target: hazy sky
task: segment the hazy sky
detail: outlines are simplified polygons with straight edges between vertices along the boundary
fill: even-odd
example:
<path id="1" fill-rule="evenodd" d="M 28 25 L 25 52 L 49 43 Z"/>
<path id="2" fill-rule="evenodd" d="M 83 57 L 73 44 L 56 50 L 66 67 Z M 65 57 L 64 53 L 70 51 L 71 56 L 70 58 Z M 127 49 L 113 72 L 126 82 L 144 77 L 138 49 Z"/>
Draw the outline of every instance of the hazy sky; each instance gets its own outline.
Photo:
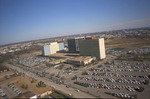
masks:
<path id="1" fill-rule="evenodd" d="M 53 37 L 66 35 L 77 34 L 81 33 L 94 32 L 108 30 L 128 28 L 145 27 L 146 27 L 150 26 L 150 0 L 0 0 L 0 45 L 5 44 L 23 41 Z"/>

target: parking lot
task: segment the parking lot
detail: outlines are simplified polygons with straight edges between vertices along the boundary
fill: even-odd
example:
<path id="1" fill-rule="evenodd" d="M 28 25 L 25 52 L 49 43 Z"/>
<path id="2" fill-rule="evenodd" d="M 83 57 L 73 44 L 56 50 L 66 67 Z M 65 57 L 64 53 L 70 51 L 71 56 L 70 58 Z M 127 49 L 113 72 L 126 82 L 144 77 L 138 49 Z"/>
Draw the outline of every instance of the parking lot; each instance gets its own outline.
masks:
<path id="1" fill-rule="evenodd" d="M 19 92 L 19 90 L 17 90 L 14 86 L 10 87 L 12 86 L 8 86 L 8 84 L 5 84 L 1 85 L 2 90 L 5 92 L 8 98 L 12 98 L 22 93 Z"/>
<path id="2" fill-rule="evenodd" d="M 132 98 L 136 98 L 136 94 L 138 98 L 139 99 L 141 99 L 142 95 L 147 95 L 148 98 L 149 94 L 145 94 L 145 92 L 150 92 L 150 90 L 146 88 L 148 88 L 150 87 L 149 82 L 150 76 L 149 72 L 150 68 L 150 63 L 136 62 L 130 62 L 125 61 L 121 62 L 118 62 L 110 64 L 104 65 L 100 65 L 83 72 L 81 75 L 77 76 L 77 78 L 73 80 L 71 85 L 74 87 L 84 91 L 87 92 L 88 89 L 88 92 L 96 96 L 104 98 L 105 96 L 103 95 L 107 93 L 113 92 L 113 95 L 111 94 L 112 97 Z M 98 94 L 101 93 L 101 95 Z"/>
<path id="3" fill-rule="evenodd" d="M 39 66 L 37 65 L 45 64 L 45 63 L 50 61 L 51 60 L 52 60 L 52 58 L 50 59 L 51 58 L 45 57 L 41 57 L 40 54 L 36 54 L 34 55 L 30 55 L 22 57 L 19 57 L 15 59 L 11 59 L 12 62 L 25 66 L 30 67 Z"/>
<path id="4" fill-rule="evenodd" d="M 75 88 L 78 93 L 82 91 L 95 96 L 97 97 L 106 98 L 115 98 L 119 97 L 124 98 L 134 98 L 139 97 L 136 99 L 142 99 L 143 94 L 146 97 L 150 97 L 149 92 L 150 94 L 150 88 L 149 90 L 150 85 L 149 82 L 150 76 L 149 71 L 150 73 L 150 63 L 148 62 L 125 61 L 116 61 L 114 62 L 112 61 L 115 57 L 106 56 L 108 57 L 102 61 L 98 61 L 94 66 L 94 64 L 90 64 L 86 66 L 79 66 L 71 64 L 64 63 L 62 62 L 58 64 L 56 64 L 52 66 L 47 66 L 46 64 L 47 62 L 56 61 L 58 60 L 58 58 L 50 57 L 42 57 L 38 55 L 29 55 L 31 56 L 22 57 L 17 59 L 11 60 L 16 64 L 12 64 L 18 67 L 27 72 L 32 73 L 38 77 L 45 79 L 49 82 L 52 82 L 57 84 L 58 85 L 64 84 L 67 86 Z M 73 80 L 70 80 L 75 76 L 77 77 Z"/>
<path id="5" fill-rule="evenodd" d="M 59 82 L 59 84 L 63 82 L 63 79 L 71 77 L 71 74 L 77 73 L 75 72 L 80 68 L 74 65 L 65 63 L 61 63 L 51 66 L 47 66 L 47 63 L 51 63 L 50 62 L 59 60 L 59 58 L 51 57 L 45 57 L 38 55 L 40 54 L 34 54 L 36 55 L 31 55 L 18 58 L 15 59 L 11 59 L 10 62 L 14 65 L 24 70 L 32 73 L 38 76 L 39 77 L 44 77 L 48 79 L 49 81 L 54 82 L 58 84 Z M 66 57 L 68 57 L 67 55 Z"/>

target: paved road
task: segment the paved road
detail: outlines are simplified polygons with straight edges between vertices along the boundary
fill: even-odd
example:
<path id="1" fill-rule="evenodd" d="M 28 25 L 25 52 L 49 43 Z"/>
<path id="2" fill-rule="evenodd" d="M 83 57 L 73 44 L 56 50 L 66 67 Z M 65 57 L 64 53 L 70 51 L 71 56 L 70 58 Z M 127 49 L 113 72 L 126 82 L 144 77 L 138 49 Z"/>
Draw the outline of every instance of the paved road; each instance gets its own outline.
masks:
<path id="1" fill-rule="evenodd" d="M 19 72 L 23 73 L 28 76 L 33 78 L 39 81 L 42 81 L 49 86 L 51 86 L 55 88 L 57 90 L 59 90 L 63 92 L 68 94 L 72 94 L 73 97 L 78 98 L 87 98 L 85 97 L 90 98 L 96 98 L 93 96 L 88 94 L 81 91 L 80 92 L 76 92 L 75 89 L 70 87 L 68 88 L 64 85 L 59 85 L 52 82 L 48 81 L 49 80 L 43 77 L 39 77 L 32 73 L 28 71 L 26 71 L 18 67 L 5 63 L 4 65 L 8 67 L 18 71 Z"/>

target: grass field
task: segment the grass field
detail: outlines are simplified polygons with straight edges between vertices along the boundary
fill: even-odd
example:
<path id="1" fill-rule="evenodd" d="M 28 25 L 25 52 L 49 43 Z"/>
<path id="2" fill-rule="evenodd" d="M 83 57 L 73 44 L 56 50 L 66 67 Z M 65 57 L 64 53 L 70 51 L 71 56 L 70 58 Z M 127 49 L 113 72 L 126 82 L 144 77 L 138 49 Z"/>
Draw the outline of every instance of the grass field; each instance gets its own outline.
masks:
<path id="1" fill-rule="evenodd" d="M 124 39 L 116 39 L 110 40 L 106 40 L 105 43 L 106 48 L 110 49 L 115 48 L 139 48 L 145 46 L 150 46 L 150 39 L 139 39 L 131 38 L 133 39 L 129 38 L 130 39 L 126 38 L 122 38 Z"/>
<path id="2" fill-rule="evenodd" d="M 41 54 L 41 51 L 34 51 L 34 52 L 22 54 L 23 55 L 19 55 L 19 57 L 22 57 L 30 55 Z"/>

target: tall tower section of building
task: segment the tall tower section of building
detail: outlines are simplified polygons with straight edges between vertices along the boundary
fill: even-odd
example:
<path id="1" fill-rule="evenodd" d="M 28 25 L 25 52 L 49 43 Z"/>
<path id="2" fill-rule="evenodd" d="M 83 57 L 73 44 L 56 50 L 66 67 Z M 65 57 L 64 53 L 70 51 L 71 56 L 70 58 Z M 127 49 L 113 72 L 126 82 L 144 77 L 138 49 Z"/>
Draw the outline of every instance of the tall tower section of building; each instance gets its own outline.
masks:
<path id="1" fill-rule="evenodd" d="M 58 50 L 59 52 L 59 44 L 56 42 L 54 42 L 50 44 L 50 51 L 51 53 L 49 54 L 53 54 L 57 52 Z"/>
<path id="2" fill-rule="evenodd" d="M 92 56 L 97 58 L 98 59 L 104 59 L 106 57 L 105 53 L 105 49 L 104 38 L 100 38 L 98 39 L 91 39 L 79 40 L 80 55 L 85 56 Z"/>
<path id="3" fill-rule="evenodd" d="M 68 48 L 69 52 L 79 52 L 79 41 L 80 39 L 84 39 L 84 37 L 75 37 L 77 38 L 69 39 L 67 40 L 68 44 Z"/>

